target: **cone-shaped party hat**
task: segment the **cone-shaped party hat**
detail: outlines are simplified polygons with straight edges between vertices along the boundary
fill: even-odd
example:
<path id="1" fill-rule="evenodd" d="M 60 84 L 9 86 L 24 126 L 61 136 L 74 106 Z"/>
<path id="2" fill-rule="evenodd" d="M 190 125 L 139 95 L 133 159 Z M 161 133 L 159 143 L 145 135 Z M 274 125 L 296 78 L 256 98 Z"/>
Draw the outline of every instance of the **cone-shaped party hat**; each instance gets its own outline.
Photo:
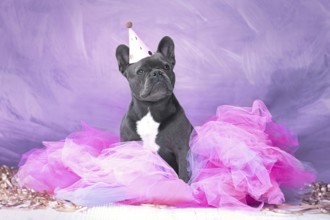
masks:
<path id="1" fill-rule="evenodd" d="M 145 44 L 138 36 L 132 28 L 132 22 L 128 22 L 126 25 L 127 29 L 128 27 L 129 37 L 129 64 L 137 62 L 144 58 L 149 56 L 152 54 L 150 50 Z"/>

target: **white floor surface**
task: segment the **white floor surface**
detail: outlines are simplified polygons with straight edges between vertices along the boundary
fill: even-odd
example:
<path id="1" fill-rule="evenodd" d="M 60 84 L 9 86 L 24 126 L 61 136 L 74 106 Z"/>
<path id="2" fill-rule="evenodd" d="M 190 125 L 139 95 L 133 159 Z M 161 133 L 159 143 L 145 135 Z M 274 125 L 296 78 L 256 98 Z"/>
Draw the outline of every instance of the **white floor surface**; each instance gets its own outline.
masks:
<path id="1" fill-rule="evenodd" d="M 203 208 L 187 208 L 183 209 L 175 208 L 160 208 L 148 206 L 110 206 L 108 207 L 96 207 L 77 212 L 61 212 L 50 209 L 29 210 L 19 209 L 0 209 L 0 220 L 118 220 L 133 219 L 137 220 L 141 219 L 146 220 L 185 220 L 183 219 L 196 220 L 208 219 L 217 220 L 294 220 L 330 220 L 330 214 L 283 214 L 263 211 L 259 212 L 238 211 L 210 208 L 209 209 Z"/>

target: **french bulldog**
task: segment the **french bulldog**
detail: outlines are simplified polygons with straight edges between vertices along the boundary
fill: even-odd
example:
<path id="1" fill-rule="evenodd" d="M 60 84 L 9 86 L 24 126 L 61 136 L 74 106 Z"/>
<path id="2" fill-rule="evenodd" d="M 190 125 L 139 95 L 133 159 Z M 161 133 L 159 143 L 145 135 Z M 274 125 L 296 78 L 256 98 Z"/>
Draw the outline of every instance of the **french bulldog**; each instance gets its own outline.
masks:
<path id="1" fill-rule="evenodd" d="M 125 45 L 119 45 L 116 50 L 116 56 L 120 71 L 128 81 L 131 90 L 132 98 L 129 108 L 122 120 L 120 128 L 120 135 L 121 141 L 143 141 L 143 145 L 158 153 L 177 173 L 180 179 L 186 182 L 189 180 L 189 173 L 187 169 L 187 153 L 189 149 L 189 141 L 193 128 L 173 92 L 175 81 L 175 75 L 173 71 L 176 62 L 174 51 L 174 41 L 169 37 L 165 35 L 159 43 L 157 52 L 135 63 L 129 64 L 129 47 Z"/>

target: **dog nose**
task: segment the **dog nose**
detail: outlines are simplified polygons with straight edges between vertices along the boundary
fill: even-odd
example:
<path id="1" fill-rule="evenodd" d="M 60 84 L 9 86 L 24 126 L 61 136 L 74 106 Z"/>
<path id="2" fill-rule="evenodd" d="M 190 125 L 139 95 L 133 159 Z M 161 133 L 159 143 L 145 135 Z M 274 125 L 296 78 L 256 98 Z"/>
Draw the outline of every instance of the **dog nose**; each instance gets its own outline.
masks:
<path id="1" fill-rule="evenodd" d="M 158 76 L 162 76 L 163 75 L 162 71 L 154 71 L 153 74 L 154 77 Z"/>

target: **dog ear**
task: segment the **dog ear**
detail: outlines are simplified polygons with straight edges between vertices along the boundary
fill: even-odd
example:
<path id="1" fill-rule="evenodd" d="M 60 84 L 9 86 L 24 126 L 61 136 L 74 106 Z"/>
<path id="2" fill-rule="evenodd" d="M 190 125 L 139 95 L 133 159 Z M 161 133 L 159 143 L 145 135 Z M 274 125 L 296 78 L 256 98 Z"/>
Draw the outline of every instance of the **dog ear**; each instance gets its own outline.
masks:
<path id="1" fill-rule="evenodd" d="M 126 77 L 124 73 L 129 64 L 129 48 L 125 45 L 119 45 L 116 50 L 116 56 L 119 68 L 119 71 Z"/>
<path id="2" fill-rule="evenodd" d="M 158 52 L 165 56 L 165 57 L 169 59 L 173 66 L 175 65 L 175 60 L 174 47 L 174 43 L 173 41 L 170 37 L 166 36 L 164 37 L 163 37 L 158 46 L 157 52 Z"/>

